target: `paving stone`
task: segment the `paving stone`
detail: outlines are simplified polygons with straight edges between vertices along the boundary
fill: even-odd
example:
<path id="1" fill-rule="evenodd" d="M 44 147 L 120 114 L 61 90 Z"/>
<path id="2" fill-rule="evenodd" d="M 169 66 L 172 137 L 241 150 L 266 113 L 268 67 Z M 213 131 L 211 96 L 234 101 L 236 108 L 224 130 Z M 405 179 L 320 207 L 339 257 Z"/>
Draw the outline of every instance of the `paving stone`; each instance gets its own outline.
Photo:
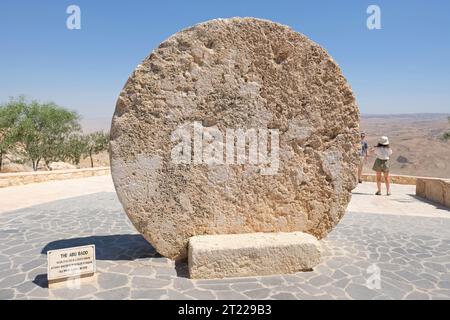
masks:
<path id="1" fill-rule="evenodd" d="M 25 281 L 25 282 L 15 287 L 16 290 L 20 293 L 24 294 L 28 293 L 35 288 L 36 288 L 36 284 L 30 281 Z"/>
<path id="2" fill-rule="evenodd" d="M 349 278 L 345 278 L 335 282 L 334 285 L 335 286 L 338 288 L 345 288 L 348 284 L 350 281 L 350 279 Z"/>
<path id="3" fill-rule="evenodd" d="M 5 254 L 8 255 L 15 255 L 24 251 L 30 248 L 29 247 L 28 245 L 18 245 L 16 246 L 10 247 L 10 248 L 2 252 Z"/>
<path id="4" fill-rule="evenodd" d="M 131 272 L 132 268 L 130 266 L 126 265 L 115 265 L 117 266 L 110 267 L 108 270 L 108 272 L 118 273 L 123 274 L 127 274 Z"/>
<path id="5" fill-rule="evenodd" d="M 194 285 L 192 280 L 184 278 L 175 278 L 172 283 L 172 288 L 182 292 L 183 291 L 188 290 L 194 288 Z"/>
<path id="6" fill-rule="evenodd" d="M 216 291 L 215 294 L 218 300 L 247 300 L 248 298 L 248 297 L 241 293 L 240 293 L 233 291 Z"/>
<path id="7" fill-rule="evenodd" d="M 184 293 L 184 294 L 191 297 L 195 299 L 204 300 L 209 300 L 216 299 L 216 296 L 211 292 L 206 290 L 192 289 L 185 292 Z"/>
<path id="8" fill-rule="evenodd" d="M 156 279 L 158 278 L 153 279 L 139 276 L 140 277 L 133 277 L 132 284 L 133 288 L 159 288 L 167 286 L 171 283 L 170 282 L 169 280 Z"/>
<path id="9" fill-rule="evenodd" d="M 99 274 L 98 275 L 98 282 L 100 286 L 100 288 L 105 289 L 111 289 L 123 286 L 127 284 L 128 282 L 128 277 L 125 275 L 114 273 L 101 273 Z"/>
<path id="10" fill-rule="evenodd" d="M 3 278 L 4 279 L 11 276 L 17 275 L 17 270 L 11 268 L 9 264 L 7 265 L 9 266 L 5 266 L 0 269 L 5 271 L 0 271 L 0 284 Z"/>
<path id="11" fill-rule="evenodd" d="M 417 275 L 406 270 L 399 270 L 401 271 L 396 271 L 395 273 L 400 276 L 411 282 L 412 281 L 420 280 L 420 276 L 419 278 Z"/>
<path id="12" fill-rule="evenodd" d="M 263 288 L 261 283 L 250 282 L 248 283 L 237 283 L 233 284 L 229 287 L 232 287 L 230 288 L 238 292 L 242 292 L 251 290 Z"/>
<path id="13" fill-rule="evenodd" d="M 414 288 L 409 282 L 402 280 L 404 281 L 399 281 L 391 278 L 383 277 L 382 279 L 389 283 L 390 284 L 404 291 L 408 292 L 412 292 L 414 289 Z"/>
<path id="14" fill-rule="evenodd" d="M 20 284 L 25 280 L 26 276 L 26 274 L 22 273 L 21 274 L 17 274 L 9 276 L 0 281 L 0 288 L 6 288 L 16 286 Z"/>
<path id="15" fill-rule="evenodd" d="M 202 284 L 224 284 L 241 283 L 245 283 L 261 281 L 257 278 L 253 277 L 241 277 L 239 278 L 234 278 L 214 279 L 194 279 L 193 282 L 199 285 Z"/>
<path id="16" fill-rule="evenodd" d="M 199 287 L 197 288 L 203 289 L 215 291 L 225 291 L 230 290 L 230 285 L 228 284 L 200 284 L 196 286 Z"/>
<path id="17" fill-rule="evenodd" d="M 366 300 L 373 299 L 379 293 L 374 290 L 370 289 L 365 286 L 357 284 L 350 283 L 346 289 L 347 294 L 352 298 L 355 299 L 362 300 Z"/>
<path id="18" fill-rule="evenodd" d="M 309 284 L 313 286 L 319 287 L 330 284 L 331 283 L 334 281 L 332 278 L 326 276 L 320 275 L 318 276 L 313 278 L 308 281 Z"/>
<path id="19" fill-rule="evenodd" d="M 167 290 L 167 298 L 170 300 L 192 300 L 193 298 L 186 295 L 175 290 Z"/>
<path id="20" fill-rule="evenodd" d="M 100 299 L 113 300 L 120 300 L 129 299 L 130 297 L 130 288 L 126 287 L 121 287 L 123 288 L 119 288 L 100 292 L 96 293 L 95 296 Z"/>
<path id="21" fill-rule="evenodd" d="M 437 295 L 441 295 L 445 296 L 450 297 L 450 290 L 446 289 L 434 289 L 436 290 L 431 290 L 432 294 L 433 292 L 433 298 L 435 294 Z"/>
<path id="22" fill-rule="evenodd" d="M 154 272 L 159 275 L 172 275 L 176 276 L 177 274 L 177 273 L 174 267 L 163 267 L 165 268 L 159 267 L 153 267 Z"/>
<path id="23" fill-rule="evenodd" d="M 390 263 L 380 262 L 382 263 L 377 263 L 377 265 L 380 269 L 383 274 L 383 271 L 397 271 L 401 269 L 402 267 L 401 265 Z"/>
<path id="24" fill-rule="evenodd" d="M 448 272 L 448 270 L 446 270 L 445 266 L 442 265 L 437 263 L 430 262 L 426 262 L 425 261 L 424 266 L 432 269 L 438 272 L 443 273 Z"/>
<path id="25" fill-rule="evenodd" d="M 43 259 L 37 259 L 30 261 L 21 265 L 21 270 L 24 271 L 28 271 L 44 265 L 46 265 L 46 261 Z"/>
<path id="26" fill-rule="evenodd" d="M 440 281 L 437 285 L 439 288 L 444 289 L 450 289 L 450 281 Z"/>
<path id="27" fill-rule="evenodd" d="M 152 267 L 148 266 L 143 267 L 141 266 L 137 266 L 134 268 L 132 268 L 129 274 L 129 275 L 138 276 L 153 276 L 156 274 L 154 269 Z"/>
<path id="28" fill-rule="evenodd" d="M 305 280 L 296 275 L 284 275 L 282 276 L 285 282 L 285 283 L 289 284 L 294 283 L 303 283 L 304 281 Z"/>
<path id="29" fill-rule="evenodd" d="M 401 289 L 387 282 L 383 282 L 382 281 L 380 290 L 382 294 L 391 299 L 403 299 L 407 291 Z"/>
<path id="30" fill-rule="evenodd" d="M 407 294 L 405 298 L 405 299 L 410 300 L 429 300 L 430 298 L 430 297 L 427 293 L 421 292 L 412 292 L 408 294 Z"/>
<path id="31" fill-rule="evenodd" d="M 421 289 L 432 289 L 436 288 L 436 282 L 434 282 L 434 283 L 426 279 L 421 279 L 416 281 L 415 281 L 412 283 L 416 288 Z"/>
<path id="32" fill-rule="evenodd" d="M 333 286 L 329 286 L 324 288 L 324 291 L 330 295 L 334 298 L 339 299 L 348 299 L 348 298 L 344 290 Z"/>
<path id="33" fill-rule="evenodd" d="M 340 270 L 336 270 L 331 276 L 331 278 L 336 279 L 341 279 L 347 277 L 347 274 L 345 273 Z"/>
<path id="34" fill-rule="evenodd" d="M 167 290 L 163 289 L 143 289 L 141 290 L 132 290 L 131 293 L 131 299 L 155 300 L 164 299 L 166 295 L 167 297 Z"/>
<path id="35" fill-rule="evenodd" d="M 274 276 L 276 277 L 270 276 L 266 276 L 268 277 L 262 277 L 260 278 L 260 282 L 265 286 L 272 287 L 277 286 L 284 285 L 286 284 L 282 276 Z"/>
<path id="36" fill-rule="evenodd" d="M 35 287 L 28 295 L 29 297 L 34 299 L 35 298 L 48 298 L 50 293 L 50 292 L 47 288 Z"/>
<path id="37" fill-rule="evenodd" d="M 10 300 L 14 298 L 14 290 L 12 289 L 0 289 L 0 300 Z"/>
<path id="38" fill-rule="evenodd" d="M 442 275 L 440 278 L 442 281 L 450 281 L 450 271 L 447 273 Z M 434 280 L 430 279 L 428 280 L 436 282 L 439 279 L 436 277 L 434 277 Z M 425 278 L 425 275 L 423 275 L 423 278 Z M 432 275 L 431 277 L 433 277 Z"/>
<path id="39" fill-rule="evenodd" d="M 264 288 L 260 289 L 257 289 L 246 291 L 243 293 L 247 296 L 252 299 L 265 299 L 269 297 L 271 292 L 268 288 Z"/>
<path id="40" fill-rule="evenodd" d="M 295 300 L 297 299 L 295 295 L 291 293 L 281 292 L 276 294 L 275 294 L 270 297 L 277 300 Z"/>
<path id="41" fill-rule="evenodd" d="M 77 299 L 83 296 L 85 296 L 96 292 L 99 290 L 93 285 L 88 284 L 84 284 L 79 288 L 63 287 L 52 289 L 50 289 L 50 296 L 54 297 L 58 299 Z M 34 290 L 30 293 L 33 294 Z"/>
<path id="42" fill-rule="evenodd" d="M 321 290 L 315 287 L 308 284 L 305 284 L 300 287 L 299 287 L 302 291 L 306 293 L 306 294 L 313 295 L 317 296 L 323 293 L 323 290 Z"/>
<path id="43" fill-rule="evenodd" d="M 318 300 L 321 299 L 313 295 L 307 294 L 303 292 L 304 293 L 296 293 L 295 295 L 298 300 Z"/>
<path id="44" fill-rule="evenodd" d="M 354 276 L 363 274 L 362 273 L 361 269 L 354 266 L 348 265 L 341 268 L 342 272 L 346 272 L 344 273 Z"/>

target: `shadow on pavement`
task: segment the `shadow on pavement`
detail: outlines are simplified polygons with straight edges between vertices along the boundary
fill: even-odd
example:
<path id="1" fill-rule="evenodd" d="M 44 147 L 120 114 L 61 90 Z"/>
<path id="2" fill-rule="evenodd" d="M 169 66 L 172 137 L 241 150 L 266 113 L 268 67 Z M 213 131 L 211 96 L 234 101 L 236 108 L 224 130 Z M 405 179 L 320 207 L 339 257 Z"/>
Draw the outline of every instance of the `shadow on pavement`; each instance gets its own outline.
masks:
<path id="1" fill-rule="evenodd" d="M 189 278 L 188 262 L 186 257 L 186 259 L 179 260 L 175 261 L 175 270 L 177 274 L 178 277 L 185 278 Z"/>
<path id="2" fill-rule="evenodd" d="M 438 203 L 427 199 L 416 195 L 414 194 L 407 194 L 407 195 L 416 200 L 432 205 L 437 209 L 444 210 L 446 210 L 450 212 L 450 209 Z"/>
<path id="3" fill-rule="evenodd" d="M 352 192 L 353 195 L 375 195 L 375 192 L 371 193 L 365 192 Z"/>
<path id="4" fill-rule="evenodd" d="M 155 257 L 157 254 L 154 248 L 146 241 L 142 235 L 136 234 L 125 234 L 121 235 L 114 235 L 96 236 L 82 237 L 52 241 L 43 248 L 41 252 L 43 254 L 47 254 L 47 251 L 86 245 L 95 245 L 96 257 L 97 260 L 133 260 L 143 258 Z"/>
<path id="5" fill-rule="evenodd" d="M 48 288 L 48 285 L 47 274 L 40 274 L 35 277 L 35 278 L 32 282 L 38 286 L 42 288 Z"/>
<path id="6" fill-rule="evenodd" d="M 53 241 L 49 243 L 42 249 L 41 253 L 46 255 L 49 250 L 55 250 L 73 247 L 89 245 L 95 245 L 96 256 L 96 260 L 132 260 L 146 258 L 156 258 L 161 257 L 149 243 L 144 239 L 142 235 L 136 234 L 125 234 L 121 235 L 116 235 L 94 236 L 73 238 Z M 33 283 L 43 288 L 48 288 L 47 274 L 39 274 L 34 278 Z"/>

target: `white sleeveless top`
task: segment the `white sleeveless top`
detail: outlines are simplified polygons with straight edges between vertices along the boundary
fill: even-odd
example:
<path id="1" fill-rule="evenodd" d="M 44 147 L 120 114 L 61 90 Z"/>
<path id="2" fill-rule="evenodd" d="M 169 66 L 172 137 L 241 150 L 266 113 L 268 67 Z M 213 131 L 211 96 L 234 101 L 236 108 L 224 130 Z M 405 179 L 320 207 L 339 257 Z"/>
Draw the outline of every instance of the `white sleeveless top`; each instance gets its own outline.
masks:
<path id="1" fill-rule="evenodd" d="M 375 147 L 374 152 L 377 158 L 383 160 L 389 160 L 390 155 L 392 154 L 392 150 L 391 148 L 381 147 Z"/>

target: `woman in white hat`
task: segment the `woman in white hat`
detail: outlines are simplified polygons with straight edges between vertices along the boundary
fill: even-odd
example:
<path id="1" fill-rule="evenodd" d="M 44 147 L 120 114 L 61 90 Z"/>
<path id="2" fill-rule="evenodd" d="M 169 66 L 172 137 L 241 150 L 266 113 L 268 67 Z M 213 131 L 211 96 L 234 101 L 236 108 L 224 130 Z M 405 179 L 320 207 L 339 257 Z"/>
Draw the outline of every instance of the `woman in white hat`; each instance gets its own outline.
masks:
<path id="1" fill-rule="evenodd" d="M 382 136 L 378 141 L 378 145 L 370 149 L 372 154 L 372 151 L 376 155 L 376 159 L 372 169 L 376 171 L 376 175 L 377 189 L 376 195 L 381 195 L 381 177 L 382 173 L 383 173 L 387 191 L 387 196 L 391 195 L 390 188 L 389 165 L 389 159 L 392 153 L 392 149 L 390 148 L 389 143 L 388 137 Z"/>

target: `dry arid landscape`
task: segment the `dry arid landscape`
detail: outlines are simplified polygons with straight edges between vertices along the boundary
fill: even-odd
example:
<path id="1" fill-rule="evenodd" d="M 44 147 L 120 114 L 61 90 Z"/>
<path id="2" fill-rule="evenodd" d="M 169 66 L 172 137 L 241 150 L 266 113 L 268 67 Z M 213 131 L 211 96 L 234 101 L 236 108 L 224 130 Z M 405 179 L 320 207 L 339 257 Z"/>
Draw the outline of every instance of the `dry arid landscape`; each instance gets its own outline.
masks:
<path id="1" fill-rule="evenodd" d="M 402 115 L 362 115 L 361 120 L 361 130 L 366 132 L 369 146 L 375 146 L 378 136 L 387 135 L 394 153 L 391 159 L 391 173 L 397 174 L 446 178 L 450 178 L 450 141 L 444 141 L 440 138 L 445 132 L 450 131 L 450 125 L 447 118 L 450 114 L 406 114 Z M 91 132 L 97 130 L 109 130 L 110 119 L 96 118 L 82 121 L 84 132 Z M 94 156 L 94 166 L 109 166 L 109 156 L 107 152 L 103 152 Z M 31 171 L 31 166 L 10 164 L 6 161 L 4 173 L 24 170 Z M 371 156 L 365 165 L 365 173 L 373 173 L 371 168 L 375 159 Z M 90 167 L 89 157 L 81 160 L 80 167 L 85 168 Z"/>
<path id="2" fill-rule="evenodd" d="M 436 177 L 445 178 L 450 178 L 450 141 L 445 142 L 441 138 L 444 133 L 450 130 L 450 125 L 448 121 L 449 114 L 404 114 L 402 115 L 362 115 L 360 129 L 366 132 L 369 147 L 375 145 L 379 136 L 384 135 L 388 135 L 393 151 L 393 155 L 391 159 L 391 172 L 395 174 Z M 108 130 L 109 119 L 97 119 L 83 121 L 84 131 L 101 130 Z M 375 158 L 371 156 L 365 165 L 365 173 L 374 173 L 371 169 Z M 103 164 L 108 163 L 108 156 L 105 152 L 96 156 L 97 162 Z"/>
<path id="3" fill-rule="evenodd" d="M 384 135 L 389 137 L 393 154 L 391 158 L 391 172 L 395 174 L 436 177 L 445 178 L 450 178 L 450 141 L 445 142 L 441 138 L 446 131 L 450 131 L 450 126 L 447 118 L 450 114 L 406 114 L 404 115 L 363 115 L 361 118 L 361 130 L 366 132 L 369 147 L 375 145 L 379 136 Z M 372 156 L 365 165 L 365 172 L 370 174 L 374 159 Z"/>

